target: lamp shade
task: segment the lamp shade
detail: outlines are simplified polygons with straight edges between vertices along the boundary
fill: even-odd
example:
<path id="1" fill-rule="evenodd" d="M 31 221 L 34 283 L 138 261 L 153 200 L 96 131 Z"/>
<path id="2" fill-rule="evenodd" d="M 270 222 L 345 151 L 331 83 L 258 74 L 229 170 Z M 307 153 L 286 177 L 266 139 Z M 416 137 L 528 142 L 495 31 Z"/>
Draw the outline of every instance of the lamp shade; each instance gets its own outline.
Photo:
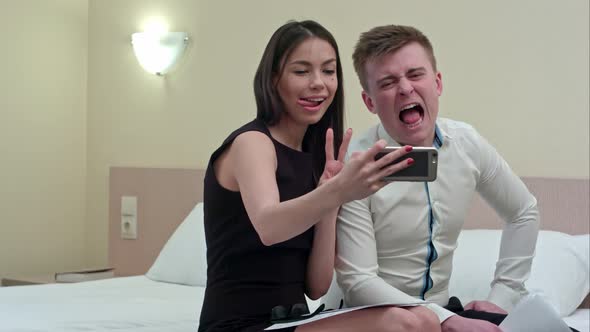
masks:
<path id="1" fill-rule="evenodd" d="M 141 66 L 148 72 L 158 75 L 164 75 L 171 69 L 182 54 L 186 47 L 188 40 L 188 34 L 185 32 L 166 32 L 162 33 L 154 32 L 140 32 L 132 34 L 132 43 L 134 52 Z"/>

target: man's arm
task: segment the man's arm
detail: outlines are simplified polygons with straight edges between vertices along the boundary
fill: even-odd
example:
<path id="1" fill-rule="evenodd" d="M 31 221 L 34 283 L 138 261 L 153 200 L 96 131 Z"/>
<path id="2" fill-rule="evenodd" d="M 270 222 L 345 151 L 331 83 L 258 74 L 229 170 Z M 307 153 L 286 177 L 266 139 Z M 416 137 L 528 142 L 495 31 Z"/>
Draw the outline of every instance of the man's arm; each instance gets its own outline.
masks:
<path id="1" fill-rule="evenodd" d="M 415 302 L 419 300 L 390 285 L 377 274 L 379 269 L 375 237 L 370 208 L 370 197 L 362 200 L 352 201 L 343 205 L 340 210 L 337 223 L 337 248 L 336 269 L 338 282 L 344 293 L 347 305 L 354 306 L 388 302 Z M 426 304 L 425 306 L 433 311 L 442 322 L 454 314 L 436 304 Z"/>
<path id="2" fill-rule="evenodd" d="M 512 171 L 507 163 L 485 139 L 478 135 L 478 145 L 480 153 L 480 177 L 476 189 L 505 222 L 501 242 L 499 257 L 496 267 L 494 278 L 491 284 L 491 289 L 487 300 L 506 310 L 510 311 L 527 292 L 524 284 L 529 276 L 534 255 L 539 226 L 539 214 L 536 200 L 518 176 Z"/>

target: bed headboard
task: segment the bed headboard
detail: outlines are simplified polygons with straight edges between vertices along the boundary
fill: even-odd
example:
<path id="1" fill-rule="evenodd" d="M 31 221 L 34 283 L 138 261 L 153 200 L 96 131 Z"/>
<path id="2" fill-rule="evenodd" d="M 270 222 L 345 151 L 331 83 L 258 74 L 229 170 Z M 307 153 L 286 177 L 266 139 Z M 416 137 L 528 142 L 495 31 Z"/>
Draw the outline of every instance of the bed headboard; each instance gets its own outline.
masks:
<path id="1" fill-rule="evenodd" d="M 145 274 L 172 233 L 188 214 L 197 202 L 202 201 L 204 170 L 193 169 L 111 167 L 109 180 L 110 184 L 109 199 L 110 203 L 109 220 L 109 262 L 118 275 L 132 275 Z M 583 234 L 590 233 L 589 215 L 589 179 L 572 179 L 524 177 L 523 181 L 537 198 L 541 216 L 542 229 L 559 231 L 571 234 Z M 124 240 L 120 238 L 121 196 L 136 196 L 138 204 L 138 240 Z M 479 197 L 475 197 L 464 228 L 481 228 L 496 229 L 502 227 L 502 223 L 492 209 Z"/>
<path id="2" fill-rule="evenodd" d="M 195 169 L 147 168 L 119 167 L 110 167 L 109 181 L 109 265 L 115 268 L 116 275 L 123 276 L 144 274 L 150 267 L 166 242 L 176 228 L 189 213 L 197 202 L 202 201 L 204 171 Z M 120 234 L 121 226 L 121 196 L 137 196 L 137 239 L 133 240 L 122 239 Z"/>
<path id="3" fill-rule="evenodd" d="M 589 179 L 569 179 L 557 178 L 523 177 L 522 180 L 537 199 L 541 222 L 541 229 L 557 231 L 574 235 L 590 233 L 589 198 L 590 194 Z M 465 224 L 465 229 L 501 229 L 503 224 L 493 209 L 489 207 L 478 194 L 474 199 Z"/>

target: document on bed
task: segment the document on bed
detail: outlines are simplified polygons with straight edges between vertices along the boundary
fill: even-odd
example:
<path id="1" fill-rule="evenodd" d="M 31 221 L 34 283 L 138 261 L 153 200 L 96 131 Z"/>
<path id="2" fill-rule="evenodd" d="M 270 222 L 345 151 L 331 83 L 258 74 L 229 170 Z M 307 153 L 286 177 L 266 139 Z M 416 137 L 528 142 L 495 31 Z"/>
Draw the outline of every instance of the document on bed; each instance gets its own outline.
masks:
<path id="1" fill-rule="evenodd" d="M 331 310 L 324 311 L 313 316 L 309 318 L 290 322 L 274 324 L 264 330 L 274 330 L 296 326 L 301 325 L 331 317 L 358 310 L 377 307 L 390 306 L 406 307 L 415 306 L 431 303 L 430 301 L 416 301 L 418 302 L 395 303 L 385 303 L 369 305 L 346 308 Z"/>
<path id="2" fill-rule="evenodd" d="M 559 315 L 555 309 L 542 299 L 542 297 L 537 295 L 533 295 L 524 298 L 510 313 L 499 326 L 502 331 L 507 332 L 567 332 L 571 331 L 568 326 Z"/>

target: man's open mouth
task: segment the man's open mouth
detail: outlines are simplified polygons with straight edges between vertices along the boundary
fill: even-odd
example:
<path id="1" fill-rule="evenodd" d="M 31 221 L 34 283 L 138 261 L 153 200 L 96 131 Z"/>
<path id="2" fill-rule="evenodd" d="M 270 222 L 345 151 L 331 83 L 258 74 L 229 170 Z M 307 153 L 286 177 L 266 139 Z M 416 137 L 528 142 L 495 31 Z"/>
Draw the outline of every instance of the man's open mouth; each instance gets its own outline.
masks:
<path id="1" fill-rule="evenodd" d="M 408 105 L 404 106 L 400 112 L 399 117 L 400 121 L 405 124 L 408 128 L 412 129 L 420 125 L 423 119 L 424 115 L 424 109 L 419 103 L 408 104 Z"/>

